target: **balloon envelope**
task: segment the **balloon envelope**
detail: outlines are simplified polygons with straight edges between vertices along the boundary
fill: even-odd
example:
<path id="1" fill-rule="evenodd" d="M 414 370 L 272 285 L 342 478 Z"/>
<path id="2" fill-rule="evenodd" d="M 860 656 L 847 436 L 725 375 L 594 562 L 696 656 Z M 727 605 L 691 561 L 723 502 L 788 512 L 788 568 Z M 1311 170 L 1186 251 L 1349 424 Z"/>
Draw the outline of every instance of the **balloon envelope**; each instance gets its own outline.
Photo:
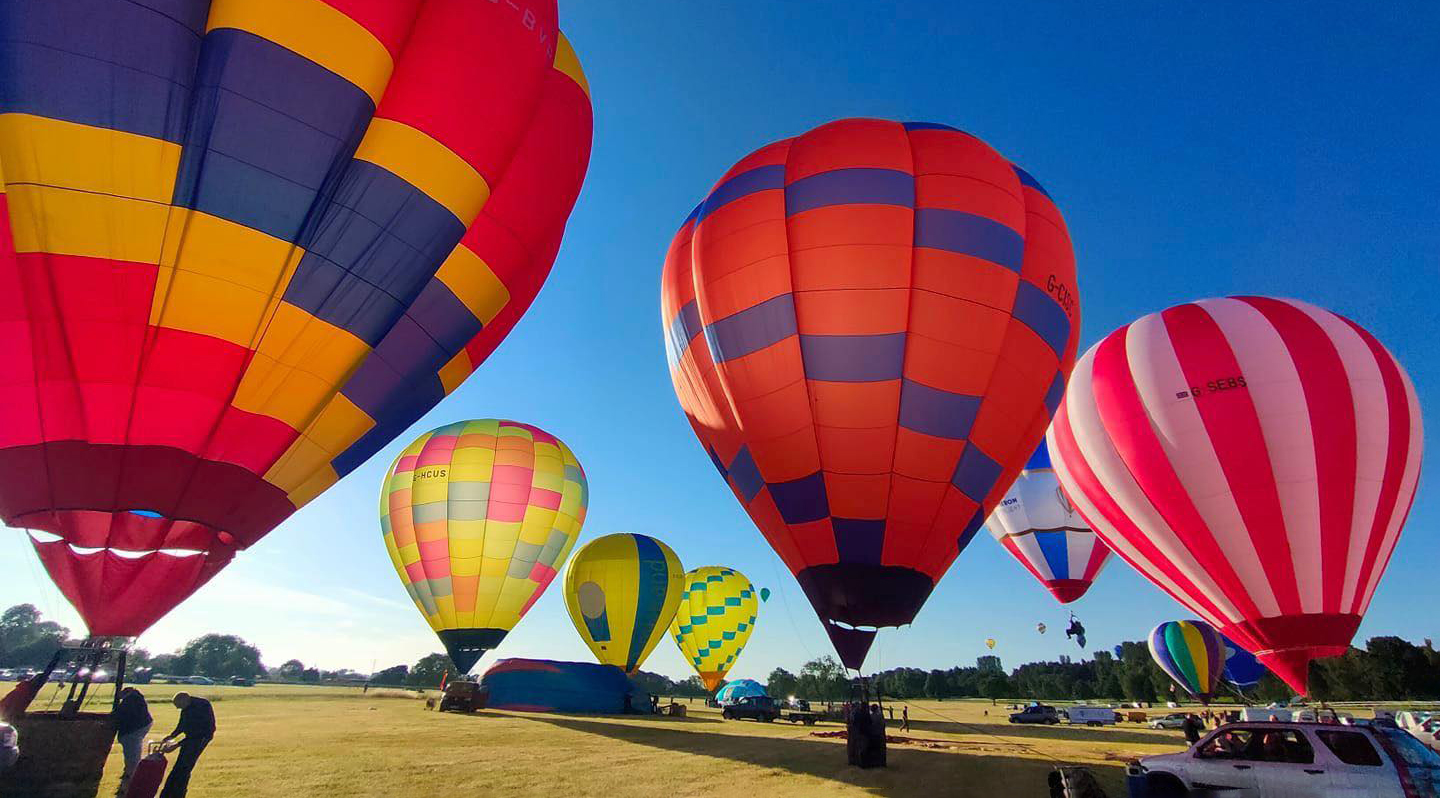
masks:
<path id="1" fill-rule="evenodd" d="M 997 643 L 995 639 L 991 638 L 987 638 L 985 642 L 988 649 L 994 649 Z"/>
<path id="2" fill-rule="evenodd" d="M 556 577 L 583 525 L 588 503 L 588 484 L 577 458 L 563 442 L 536 427 L 512 421 L 488 419 L 451 424 L 422 435 L 398 456 L 382 485 L 380 515 L 386 549 L 405 588 L 462 673 L 468 672 L 485 651 L 495 648 Z"/>
<path id="3" fill-rule="evenodd" d="M 985 524 L 990 534 L 1063 604 L 1074 601 L 1084 594 L 1110 557 L 1110 551 L 1091 529 L 1064 494 L 1055 475 L 1047 447 L 1042 442 Z"/>
<path id="4" fill-rule="evenodd" d="M 1070 240 L 1060 213 L 1038 181 L 973 136 L 943 125 L 850 118 L 764 147 L 736 163 L 683 224 L 668 252 L 662 280 L 662 319 L 676 394 L 712 462 L 805 591 L 847 666 L 859 668 L 878 627 L 908 624 L 1000 498 L 1043 435 L 1073 362 L 1079 320 Z"/>
<path id="5" fill-rule="evenodd" d="M 1225 650 L 1223 637 L 1209 625 L 1201 621 L 1171 621 L 1162 623 L 1151 632 L 1147 642 L 1152 656 L 1164 672 L 1194 697 L 1207 704 L 1217 690 L 1224 667 Z"/>
<path id="6" fill-rule="evenodd" d="M 1042 623 L 1038 623 L 1036 627 L 1038 632 L 1043 635 L 1046 632 L 1047 628 L 1046 624 Z"/>
<path id="7" fill-rule="evenodd" d="M 768 696 L 765 686 L 754 680 L 748 679 L 739 679 L 725 684 L 715 695 L 716 701 L 730 701 L 749 696 Z"/>
<path id="8" fill-rule="evenodd" d="M 615 665 L 628 673 L 635 673 L 667 630 L 677 610 L 684 585 L 685 572 L 674 552 L 663 542 L 645 535 L 620 533 L 603 536 L 588 543 L 576 553 L 566 573 L 565 600 L 572 622 L 601 664 Z"/>
<path id="9" fill-rule="evenodd" d="M 757 595 L 753 586 L 743 574 L 733 569 L 707 565 L 686 573 L 684 589 L 670 627 L 670 633 L 685 658 L 694 667 L 709 691 L 714 691 L 740 655 L 754 628 L 758 611 Z"/>
<path id="10" fill-rule="evenodd" d="M 1255 656 L 1230 640 L 1224 639 L 1226 655 L 1223 675 L 1225 680 L 1241 688 L 1248 688 L 1257 685 L 1267 671 L 1265 667 L 1261 665 Z"/>
<path id="11" fill-rule="evenodd" d="M 34 2 L 0 1 L 0 172 L 0 419 L 0 519 L 32 530 L 41 561 L 94 635 L 136 636 L 303 505 L 361 464 L 458 386 L 504 338 L 544 282 L 587 167 L 591 138 L 589 90 L 574 52 L 559 33 L 555 0 L 516 4 L 430 2 Z"/>
<path id="12" fill-rule="evenodd" d="M 1078 363 L 1048 439 L 1065 492 L 1110 547 L 1157 585 L 1216 627 L 1302 694 L 1311 658 L 1343 654 L 1353 637 L 1397 541 L 1415 492 L 1423 441 L 1419 406 L 1412 384 L 1394 357 L 1367 331 L 1344 318 L 1304 302 L 1258 297 L 1201 300 L 1144 317 L 1100 341 Z"/>

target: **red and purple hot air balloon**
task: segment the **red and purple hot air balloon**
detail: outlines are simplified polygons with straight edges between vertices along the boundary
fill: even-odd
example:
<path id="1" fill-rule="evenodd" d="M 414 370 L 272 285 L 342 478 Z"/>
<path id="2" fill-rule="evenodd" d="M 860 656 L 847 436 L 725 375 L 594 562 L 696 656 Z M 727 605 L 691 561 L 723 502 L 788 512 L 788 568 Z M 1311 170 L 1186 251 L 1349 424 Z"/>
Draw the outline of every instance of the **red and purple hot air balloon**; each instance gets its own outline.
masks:
<path id="1" fill-rule="evenodd" d="M 680 228 L 667 256 L 662 283 L 662 318 L 676 393 L 703 447 L 769 542 L 797 577 L 848 667 L 860 668 L 877 627 L 909 624 L 947 568 L 976 533 L 1044 435 L 1074 360 L 1079 320 L 1072 249 L 1061 214 L 1039 183 L 976 137 L 943 125 L 851 118 L 763 147 L 731 168 Z"/>
<path id="2" fill-rule="evenodd" d="M 458 386 L 508 333 L 545 281 L 588 164 L 592 126 L 588 87 L 574 51 L 560 34 L 555 0 L 512 3 L 349 0 L 130 0 L 126 2 L 0 2 L 0 493 L 0 518 L 45 534 L 34 545 L 51 576 L 96 636 L 136 636 L 292 513 L 363 462 Z"/>
<path id="3" fill-rule="evenodd" d="M 1058 475 L 1078 509 L 1116 553 L 1303 694 L 1310 660 L 1346 651 L 1392 553 L 1414 496 L 1420 467 L 1423 435 L 1418 399 L 1401 365 L 1369 332 L 1341 316 L 1303 302 L 1258 296 L 1196 301 L 1149 315 L 1111 334 L 1080 358 L 1048 438 Z"/>

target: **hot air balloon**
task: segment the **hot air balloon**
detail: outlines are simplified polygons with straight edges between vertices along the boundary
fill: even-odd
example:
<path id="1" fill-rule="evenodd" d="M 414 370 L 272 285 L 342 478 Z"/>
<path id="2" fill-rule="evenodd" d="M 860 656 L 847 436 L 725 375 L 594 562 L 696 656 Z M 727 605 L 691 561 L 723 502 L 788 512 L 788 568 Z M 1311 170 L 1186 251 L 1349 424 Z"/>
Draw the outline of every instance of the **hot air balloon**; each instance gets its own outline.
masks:
<path id="1" fill-rule="evenodd" d="M 1071 602 L 1083 595 L 1108 560 L 1111 551 L 1097 537 L 1061 490 L 1043 441 L 985 524 L 990 534 L 1047 588 L 1061 604 Z"/>
<path id="2" fill-rule="evenodd" d="M 1046 624 L 1042 623 L 1037 623 L 1036 628 L 1038 633 L 1043 635 L 1046 632 L 1047 628 Z"/>
<path id="3" fill-rule="evenodd" d="M 1401 365 L 1369 332 L 1343 317 L 1304 302 L 1260 297 L 1201 300 L 1151 314 L 1113 333 L 1085 354 L 1076 369 L 1048 438 L 1059 478 L 1078 509 L 1109 546 L 1150 580 L 1258 658 L 1263 664 L 1303 694 L 1310 659 L 1343 654 L 1354 635 L 1393 550 L 1413 498 L 1419 471 L 1423 438 L 1418 400 Z"/>
<path id="4" fill-rule="evenodd" d="M 984 641 L 987 648 L 992 650 L 996 647 L 997 641 L 993 638 L 988 638 Z"/>
<path id="5" fill-rule="evenodd" d="M 709 692 L 715 692 L 741 653 L 754 628 L 758 611 L 758 603 L 755 588 L 744 575 L 733 569 L 707 565 L 686 573 L 678 608 L 670 625 L 670 632 L 681 652 L 696 670 Z"/>
<path id="6" fill-rule="evenodd" d="M 676 394 L 705 451 L 772 547 L 796 576 L 848 668 L 860 668 L 878 627 L 908 624 L 1006 490 L 1043 436 L 1073 363 L 1079 321 L 1072 249 L 1061 215 L 1040 183 L 975 137 L 940 124 L 850 118 L 764 147 L 734 165 L 682 225 L 667 255 L 662 281 L 662 319 Z"/>
<path id="7" fill-rule="evenodd" d="M 1252 687 L 1258 684 L 1267 671 L 1254 655 L 1222 636 L 1225 646 L 1225 659 L 1223 673 L 1224 680 L 1242 689 Z"/>
<path id="8" fill-rule="evenodd" d="M 1117 645 L 1112 648 L 1115 659 L 1119 660 L 1123 659 L 1124 650 L 1123 646 Z"/>
<path id="9" fill-rule="evenodd" d="M 1164 672 L 1195 698 L 1206 704 L 1217 691 L 1223 670 L 1225 656 L 1224 639 L 1210 625 L 1200 621 L 1168 621 L 1157 626 L 1149 635 L 1148 642 L 1151 655 Z"/>
<path id="10" fill-rule="evenodd" d="M 762 602 L 768 602 L 771 592 L 769 588 L 761 588 L 759 592 L 760 598 Z"/>
<path id="11" fill-rule="evenodd" d="M 615 665 L 628 673 L 635 673 L 665 633 L 678 608 L 685 583 L 685 572 L 674 552 L 663 542 L 645 535 L 622 533 L 603 536 L 588 543 L 576 553 L 566 573 L 564 594 L 567 608 L 575 627 L 601 664 Z"/>
<path id="12" fill-rule="evenodd" d="M 588 87 L 574 52 L 558 30 L 555 0 L 514 3 L 243 2 L 239 0 L 83 3 L 2 1 L 0 9 L 0 172 L 0 500 L 4 523 L 32 529 L 39 558 L 95 636 L 136 636 L 216 574 L 234 556 L 367 459 L 459 385 L 492 351 L 530 304 L 549 271 L 588 163 L 592 129 Z"/>
<path id="13" fill-rule="evenodd" d="M 588 484 L 577 458 L 563 442 L 536 427 L 512 421 L 488 419 L 451 424 L 422 435 L 399 455 L 381 487 L 380 518 L 386 548 L 405 588 L 462 672 L 468 672 L 485 651 L 495 648 L 557 576 L 584 523 L 588 499 Z"/>

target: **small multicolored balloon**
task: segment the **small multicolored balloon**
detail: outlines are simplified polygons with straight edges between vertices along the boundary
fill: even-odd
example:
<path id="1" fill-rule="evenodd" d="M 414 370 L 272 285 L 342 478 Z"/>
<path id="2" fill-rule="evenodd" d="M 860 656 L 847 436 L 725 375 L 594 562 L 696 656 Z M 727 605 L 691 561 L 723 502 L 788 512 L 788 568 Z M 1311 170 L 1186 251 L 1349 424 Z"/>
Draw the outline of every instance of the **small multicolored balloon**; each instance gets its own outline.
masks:
<path id="1" fill-rule="evenodd" d="M 1148 639 L 1149 649 L 1156 663 L 1178 684 L 1204 705 L 1217 693 L 1224 667 L 1225 643 L 1223 636 L 1207 623 L 1197 620 L 1164 622 L 1151 631 Z"/>

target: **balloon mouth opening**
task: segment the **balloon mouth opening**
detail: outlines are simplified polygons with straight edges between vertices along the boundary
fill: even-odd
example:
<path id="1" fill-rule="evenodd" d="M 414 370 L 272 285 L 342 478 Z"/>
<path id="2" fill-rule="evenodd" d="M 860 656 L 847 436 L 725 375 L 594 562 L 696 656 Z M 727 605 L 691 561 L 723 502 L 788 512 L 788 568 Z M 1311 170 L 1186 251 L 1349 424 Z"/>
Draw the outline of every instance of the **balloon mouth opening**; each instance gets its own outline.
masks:
<path id="1" fill-rule="evenodd" d="M 1054 580 L 1046 583 L 1047 590 L 1062 604 L 1068 604 L 1078 599 L 1086 593 L 1091 583 L 1080 580 Z"/>
<path id="2" fill-rule="evenodd" d="M 83 557 L 101 554 L 109 554 L 127 560 L 138 560 L 155 555 L 164 555 L 176 558 L 204 557 L 211 553 L 207 550 L 178 548 L 133 549 L 108 546 L 89 546 L 77 545 L 56 534 L 37 530 L 26 530 L 34 546 L 45 546 L 64 545 L 71 553 Z"/>

